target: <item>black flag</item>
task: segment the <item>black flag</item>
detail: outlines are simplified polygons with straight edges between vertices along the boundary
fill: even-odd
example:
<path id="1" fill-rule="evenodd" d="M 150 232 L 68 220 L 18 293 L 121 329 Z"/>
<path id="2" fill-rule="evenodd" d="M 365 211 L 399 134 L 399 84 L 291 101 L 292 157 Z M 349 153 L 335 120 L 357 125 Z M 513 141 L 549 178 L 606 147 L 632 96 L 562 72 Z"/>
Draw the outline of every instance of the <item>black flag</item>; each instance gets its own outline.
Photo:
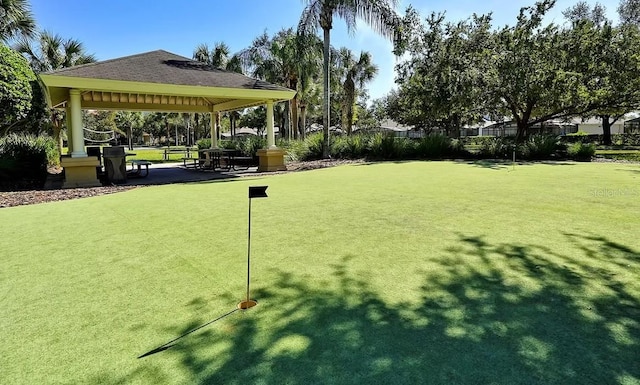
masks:
<path id="1" fill-rule="evenodd" d="M 250 186 L 249 189 L 249 198 L 264 198 L 268 197 L 266 193 L 266 188 L 267 190 L 268 186 Z"/>

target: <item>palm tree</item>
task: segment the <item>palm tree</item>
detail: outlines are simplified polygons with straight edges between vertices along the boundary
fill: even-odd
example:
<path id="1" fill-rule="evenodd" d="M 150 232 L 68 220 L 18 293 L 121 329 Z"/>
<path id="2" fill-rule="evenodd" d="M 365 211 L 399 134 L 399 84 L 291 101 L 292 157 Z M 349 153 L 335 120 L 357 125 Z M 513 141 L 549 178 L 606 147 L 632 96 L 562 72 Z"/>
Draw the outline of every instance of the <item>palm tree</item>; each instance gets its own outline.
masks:
<path id="1" fill-rule="evenodd" d="M 43 31 L 38 34 L 37 41 L 25 39 L 21 39 L 15 48 L 27 58 L 35 72 L 44 72 L 85 64 L 92 63 L 96 61 L 95 55 L 87 53 L 82 42 L 74 38 L 65 39 L 58 35 L 47 31 Z"/>
<path id="2" fill-rule="evenodd" d="M 345 48 L 341 48 L 338 54 L 338 61 L 343 73 L 341 77 L 343 91 L 341 107 L 342 111 L 342 128 L 351 135 L 353 118 L 353 109 L 360 90 L 364 88 L 365 84 L 371 81 L 377 73 L 378 69 L 376 65 L 372 63 L 372 59 L 370 53 L 363 51 L 357 61 L 351 50 Z"/>
<path id="3" fill-rule="evenodd" d="M 213 49 L 210 48 L 207 43 L 200 43 L 195 49 L 193 53 L 193 59 L 200 62 L 208 64 L 212 67 L 242 74 L 244 73 L 242 60 L 238 54 L 230 55 L 230 48 L 225 42 L 216 42 Z M 229 115 L 232 133 L 234 136 L 235 122 L 239 114 L 236 112 L 231 112 Z M 220 118 L 218 113 L 216 116 L 218 123 Z M 196 126 L 198 123 L 196 116 Z"/>
<path id="4" fill-rule="evenodd" d="M 195 49 L 193 53 L 193 59 L 200 62 L 208 64 L 215 68 L 222 69 L 233 72 L 243 73 L 243 71 L 240 58 L 236 55 L 230 56 L 230 48 L 225 42 L 216 42 L 212 49 L 205 43 L 199 44 Z"/>
<path id="5" fill-rule="evenodd" d="M 356 19 L 361 18 L 377 32 L 386 37 L 397 37 L 400 21 L 394 9 L 398 2 L 397 0 L 304 0 L 307 4 L 303 10 L 298 27 L 298 33 L 303 35 L 316 33 L 319 27 L 323 30 L 324 43 L 323 58 L 324 67 L 323 78 L 324 93 L 323 108 L 324 142 L 323 155 L 326 159 L 329 155 L 329 131 L 330 121 L 329 110 L 330 106 L 329 93 L 330 34 L 333 24 L 333 19 L 335 15 L 345 20 L 349 31 L 353 31 L 356 26 Z"/>
<path id="6" fill-rule="evenodd" d="M 288 130 L 288 124 L 283 128 L 297 138 L 300 131 L 298 125 L 298 104 L 300 96 L 301 85 L 308 83 L 310 78 L 320 70 L 320 40 L 314 35 L 296 35 L 292 29 L 283 29 L 271 38 L 265 33 L 256 38 L 250 47 L 241 53 L 242 58 L 251 68 L 252 76 L 299 91 L 289 105 L 289 111 L 284 111 L 287 122 L 291 114 L 291 130 Z"/>
<path id="7" fill-rule="evenodd" d="M 22 37 L 27 38 L 34 35 L 36 28 L 36 23 L 27 0 L 0 0 L 0 41 L 6 42 L 17 37 Z"/>
<path id="8" fill-rule="evenodd" d="M 36 73 L 45 72 L 68 67 L 95 62 L 96 60 L 95 56 L 87 53 L 82 43 L 78 40 L 70 38 L 66 40 L 57 34 L 53 34 L 47 31 L 38 32 L 38 40 L 31 40 L 24 38 L 20 39 L 15 49 L 25 56 Z M 60 153 L 62 153 L 62 138 L 61 134 L 62 124 L 64 117 L 63 113 L 57 110 L 52 110 L 51 115 L 54 137 L 57 141 Z"/>

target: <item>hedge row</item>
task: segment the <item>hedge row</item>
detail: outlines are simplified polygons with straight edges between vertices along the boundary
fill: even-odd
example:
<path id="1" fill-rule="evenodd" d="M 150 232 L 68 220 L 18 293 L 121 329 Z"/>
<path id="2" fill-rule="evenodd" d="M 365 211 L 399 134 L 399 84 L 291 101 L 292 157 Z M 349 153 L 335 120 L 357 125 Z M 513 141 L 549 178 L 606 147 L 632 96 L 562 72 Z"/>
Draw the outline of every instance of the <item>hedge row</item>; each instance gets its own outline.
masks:
<path id="1" fill-rule="evenodd" d="M 463 139 L 453 139 L 440 135 L 430 135 L 421 139 L 398 138 L 391 135 L 378 133 L 371 135 L 333 136 L 330 140 L 330 154 L 332 158 L 341 159 L 360 159 L 364 158 L 376 160 L 431 159 L 449 159 L 453 158 L 462 159 L 512 159 L 514 150 L 518 159 L 538 160 L 570 158 L 580 160 L 589 160 L 595 153 L 595 145 L 580 142 L 568 147 L 555 136 L 535 135 L 530 137 L 523 143 L 516 145 L 512 138 L 490 137 L 484 137 L 471 145 Z M 323 135 L 319 133 L 309 136 L 305 141 L 295 141 L 285 144 L 290 160 L 306 160 L 321 159 L 323 150 Z"/>
<path id="2" fill-rule="evenodd" d="M 59 157 L 55 141 L 52 137 L 15 134 L 11 134 L 4 137 L 0 137 L 0 191 L 29 189 L 42 187 L 46 179 L 48 165 L 58 164 Z"/>

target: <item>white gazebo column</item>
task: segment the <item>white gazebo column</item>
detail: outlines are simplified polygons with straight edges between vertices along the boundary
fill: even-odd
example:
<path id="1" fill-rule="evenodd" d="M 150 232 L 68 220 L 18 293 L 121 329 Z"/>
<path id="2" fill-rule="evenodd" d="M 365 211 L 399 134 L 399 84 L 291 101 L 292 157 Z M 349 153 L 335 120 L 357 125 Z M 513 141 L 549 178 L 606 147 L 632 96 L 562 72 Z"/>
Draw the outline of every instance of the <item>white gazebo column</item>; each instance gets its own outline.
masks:
<path id="1" fill-rule="evenodd" d="M 266 102 L 266 117 L 267 139 L 267 148 L 258 150 L 257 154 L 259 159 L 258 172 L 283 171 L 287 169 L 284 163 L 284 156 L 285 152 L 281 149 L 277 148 L 275 144 L 274 121 L 274 111 L 273 109 L 274 103 L 271 99 Z"/>
<path id="2" fill-rule="evenodd" d="M 84 157 L 88 156 L 84 148 L 84 138 L 82 124 L 81 101 L 81 91 L 76 89 L 71 89 L 69 92 L 70 96 L 69 101 L 69 107 L 71 114 L 71 139 L 73 151 L 70 153 L 72 158 Z"/>
<path id="3" fill-rule="evenodd" d="M 84 145 L 84 138 L 82 125 L 81 102 L 81 91 L 76 89 L 71 89 L 69 92 L 69 102 L 67 108 L 67 121 L 69 156 L 61 158 L 61 165 L 65 171 L 65 180 L 62 188 L 91 187 L 102 185 L 97 177 L 97 168 L 100 164 L 97 156 L 87 156 Z"/>
<path id="4" fill-rule="evenodd" d="M 267 148 L 276 148 L 275 142 L 274 123 L 274 105 L 273 101 L 269 100 L 266 104 L 266 117 L 267 139 Z"/>

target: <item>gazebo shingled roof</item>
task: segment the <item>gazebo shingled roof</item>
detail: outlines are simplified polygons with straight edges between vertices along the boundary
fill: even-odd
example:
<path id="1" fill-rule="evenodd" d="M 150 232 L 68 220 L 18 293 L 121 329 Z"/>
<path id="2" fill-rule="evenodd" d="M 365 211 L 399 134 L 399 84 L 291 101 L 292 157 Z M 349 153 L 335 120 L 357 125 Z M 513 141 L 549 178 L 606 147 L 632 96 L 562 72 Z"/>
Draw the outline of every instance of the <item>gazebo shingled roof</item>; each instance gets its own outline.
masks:
<path id="1" fill-rule="evenodd" d="M 236 73 L 223 70 L 162 50 L 157 50 L 145 53 L 43 73 L 40 77 L 45 86 L 51 107 L 62 107 L 68 100 L 68 90 L 73 88 L 82 90 L 82 108 L 189 112 L 204 112 L 232 110 L 264 104 L 268 100 L 275 101 L 292 99 L 295 91 Z"/>

